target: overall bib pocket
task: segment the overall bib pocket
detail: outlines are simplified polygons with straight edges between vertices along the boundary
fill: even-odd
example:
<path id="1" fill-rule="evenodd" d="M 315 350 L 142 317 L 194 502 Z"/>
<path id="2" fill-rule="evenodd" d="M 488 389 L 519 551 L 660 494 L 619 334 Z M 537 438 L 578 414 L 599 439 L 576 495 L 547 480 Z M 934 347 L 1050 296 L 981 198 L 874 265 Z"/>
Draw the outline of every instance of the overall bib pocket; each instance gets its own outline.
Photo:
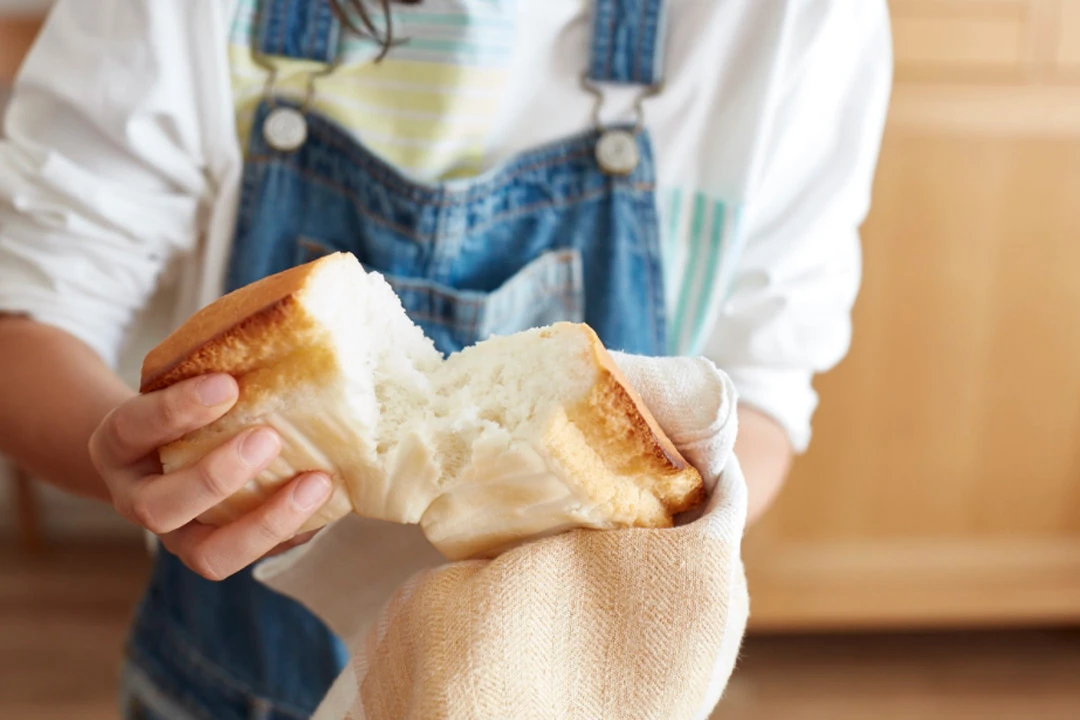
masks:
<path id="1" fill-rule="evenodd" d="M 458 289 L 426 278 L 384 274 L 386 280 L 396 292 L 409 316 L 435 343 L 442 352 L 450 353 L 495 335 L 508 335 L 522 330 L 549 325 L 560 321 L 583 322 L 585 318 L 585 291 L 582 256 L 576 248 L 546 251 L 514 273 L 492 292 Z M 308 237 L 297 239 L 296 259 L 298 264 L 311 261 L 334 251 L 329 245 Z M 368 271 L 383 272 L 379 267 L 367 267 Z"/>

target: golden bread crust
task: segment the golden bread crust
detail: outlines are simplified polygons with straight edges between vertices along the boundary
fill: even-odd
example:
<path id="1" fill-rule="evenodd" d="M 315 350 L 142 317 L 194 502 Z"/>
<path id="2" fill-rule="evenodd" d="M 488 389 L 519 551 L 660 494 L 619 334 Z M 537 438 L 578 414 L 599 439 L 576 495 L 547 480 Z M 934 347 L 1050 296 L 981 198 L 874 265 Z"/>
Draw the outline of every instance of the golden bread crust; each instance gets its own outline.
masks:
<path id="1" fill-rule="evenodd" d="M 312 262 L 268 277 L 228 294 L 199 311 L 149 353 L 143 361 L 140 389 L 143 393 L 159 390 L 186 379 L 208 373 L 220 372 L 239 375 L 269 364 L 278 356 L 295 352 L 298 341 L 317 330 L 315 323 L 304 311 L 298 297 L 325 264 L 345 261 L 356 262 L 345 253 L 334 253 Z"/>
<path id="2" fill-rule="evenodd" d="M 588 333 L 592 353 L 600 375 L 586 403 L 572 411 L 571 420 L 581 428 L 593 447 L 606 447 L 609 463 L 618 475 L 642 478 L 649 484 L 644 489 L 656 496 L 670 517 L 698 506 L 706 498 L 705 485 L 699 473 L 681 454 L 659 425 L 639 394 L 630 383 L 594 331 L 586 325 L 581 325 L 582 331 Z M 658 519 L 646 522 L 646 526 L 670 526 L 670 518 L 665 518 L 666 523 Z"/>

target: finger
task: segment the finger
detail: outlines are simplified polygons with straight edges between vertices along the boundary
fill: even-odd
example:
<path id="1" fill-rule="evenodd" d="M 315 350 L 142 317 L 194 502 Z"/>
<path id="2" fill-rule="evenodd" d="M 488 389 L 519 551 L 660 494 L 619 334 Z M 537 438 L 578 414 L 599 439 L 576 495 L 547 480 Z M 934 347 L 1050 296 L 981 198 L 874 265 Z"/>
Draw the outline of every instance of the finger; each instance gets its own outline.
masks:
<path id="1" fill-rule="evenodd" d="M 310 531 L 301 534 L 279 545 L 267 553 L 265 557 L 274 556 L 288 551 L 294 548 L 307 543 L 317 535 L 323 528 Z"/>
<path id="2" fill-rule="evenodd" d="M 229 375 L 215 374 L 186 380 L 163 390 L 138 396 L 121 405 L 109 414 L 91 440 L 90 449 L 100 469 L 122 468 L 146 456 L 160 447 L 212 422 L 226 413 L 233 405 L 238 395 L 238 383 Z"/>
<path id="3" fill-rule="evenodd" d="M 187 552 L 187 548 L 195 547 L 207 540 L 208 536 L 217 531 L 215 527 L 195 522 L 189 525 L 161 538 L 164 545 L 175 555 L 182 558 L 181 552 Z M 296 536 L 276 546 L 262 557 L 268 557 L 278 555 L 308 542 L 323 529 L 319 528 Z M 200 572 L 206 579 L 224 579 L 215 577 L 211 578 Z"/>
<path id="4" fill-rule="evenodd" d="M 330 497 L 332 490 L 331 480 L 323 473 L 310 473 L 299 477 L 278 492 L 259 508 L 227 525 L 216 529 L 194 523 L 161 537 L 166 546 L 190 568 L 205 578 L 217 581 L 228 577 L 266 555 L 279 545 L 293 538 L 299 529 Z"/>
<path id="5" fill-rule="evenodd" d="M 170 474 L 147 479 L 136 486 L 131 501 L 131 514 L 134 521 L 157 535 L 169 533 L 187 524 L 240 489 L 274 461 L 281 449 L 281 441 L 276 432 L 267 428 L 255 428 L 245 432 L 214 450 L 193 466 Z"/>

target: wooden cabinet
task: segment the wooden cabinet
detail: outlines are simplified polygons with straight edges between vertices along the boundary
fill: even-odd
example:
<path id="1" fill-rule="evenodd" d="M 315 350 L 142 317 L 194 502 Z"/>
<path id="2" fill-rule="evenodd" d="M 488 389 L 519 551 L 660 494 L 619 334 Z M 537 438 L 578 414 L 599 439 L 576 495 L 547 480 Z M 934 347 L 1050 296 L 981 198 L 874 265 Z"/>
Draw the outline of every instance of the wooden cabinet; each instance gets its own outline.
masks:
<path id="1" fill-rule="evenodd" d="M 864 229 L 864 286 L 856 307 L 853 347 L 843 365 L 817 382 L 821 397 L 812 449 L 800 459 L 776 508 L 746 539 L 754 628 L 910 627 L 1080 620 L 1080 0 L 893 0 L 896 85 L 875 188 L 873 209 Z"/>

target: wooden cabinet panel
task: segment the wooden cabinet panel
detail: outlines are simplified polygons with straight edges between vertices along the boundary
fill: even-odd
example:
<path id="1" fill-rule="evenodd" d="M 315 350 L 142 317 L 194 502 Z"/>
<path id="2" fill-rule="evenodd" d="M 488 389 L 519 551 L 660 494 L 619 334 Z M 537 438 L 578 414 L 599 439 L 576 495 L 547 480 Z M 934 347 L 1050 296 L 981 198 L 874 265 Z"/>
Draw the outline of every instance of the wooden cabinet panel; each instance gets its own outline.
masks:
<path id="1" fill-rule="evenodd" d="M 944 81 L 957 79 L 1002 82 L 1014 82 L 1026 76 L 1035 65 L 1036 30 L 1042 28 L 1047 8 L 1041 0 L 894 0 L 890 3 L 896 70 L 899 78 Z"/>
<path id="2" fill-rule="evenodd" d="M 988 71 L 1003 69 L 1020 69 L 1028 59 L 1028 37 L 1030 30 L 1026 3 L 1017 2 L 988 8 L 968 3 L 969 12 L 956 12 L 961 8 L 942 4 L 920 5 L 901 3 L 894 5 L 893 18 L 894 48 L 897 67 L 903 72 L 936 72 L 945 76 L 951 71 L 981 69 Z"/>
<path id="3" fill-rule="evenodd" d="M 1062 0 L 1060 6 L 1060 15 L 1057 27 L 1058 32 L 1055 45 L 1055 58 L 1058 65 L 1062 70 L 1073 73 L 1080 73 L 1080 0 Z"/>
<path id="4" fill-rule="evenodd" d="M 747 539 L 747 561 L 756 627 L 795 627 L 863 624 L 923 624 L 1080 619 L 1080 280 L 1080 140 L 1032 137 L 1007 139 L 909 133 L 894 127 L 885 141 L 871 216 L 864 230 L 865 286 L 856 307 L 854 341 L 847 361 L 817 384 L 822 396 L 813 448 L 798 464 L 777 508 Z"/>
<path id="5" fill-rule="evenodd" d="M 843 365 L 817 382 L 822 399 L 810 452 L 799 460 L 776 509 L 747 537 L 746 556 L 752 599 L 752 625 L 760 629 L 1037 623 L 1080 620 L 1080 204 L 1080 93 L 1069 75 L 1035 72 L 1021 81 L 944 78 L 951 65 L 938 57 L 936 77 L 899 74 L 875 185 L 873 208 L 864 229 L 864 284 L 854 314 L 855 331 L 851 351 Z M 1080 33 L 1074 0 L 1032 1 L 1025 12 L 1040 23 L 1035 36 L 1063 38 Z M 1051 43 L 1028 56 L 1051 70 L 1080 60 L 1080 52 Z M 1015 12 L 1016 3 L 894 2 L 894 9 L 991 8 L 993 12 Z"/>
<path id="6" fill-rule="evenodd" d="M 903 83 L 970 83 L 1000 85 L 1080 83 L 1080 0 L 890 0 L 897 79 Z"/>

